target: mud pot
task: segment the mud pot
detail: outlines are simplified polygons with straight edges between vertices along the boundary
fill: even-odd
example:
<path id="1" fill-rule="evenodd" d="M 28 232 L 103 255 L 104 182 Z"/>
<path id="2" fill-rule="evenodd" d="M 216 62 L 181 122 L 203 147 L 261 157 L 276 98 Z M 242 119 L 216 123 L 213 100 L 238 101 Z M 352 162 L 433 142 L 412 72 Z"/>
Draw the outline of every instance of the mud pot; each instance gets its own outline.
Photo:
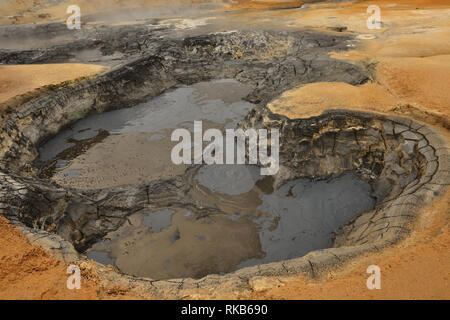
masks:
<path id="1" fill-rule="evenodd" d="M 200 83 L 171 90 L 158 97 L 134 107 L 90 116 L 74 124 L 41 147 L 39 160 L 47 165 L 42 172 L 54 171 L 53 180 L 62 185 L 86 189 L 104 188 L 130 184 L 147 183 L 153 180 L 182 175 L 188 176 L 188 195 L 199 203 L 217 208 L 224 213 L 216 216 L 197 217 L 188 210 L 176 207 L 148 208 L 129 216 L 126 222 L 117 230 L 109 233 L 86 252 L 87 256 L 104 264 L 110 264 L 127 274 L 158 279 L 183 278 L 187 277 L 200 278 L 209 274 L 223 274 L 248 266 L 300 257 L 311 251 L 332 247 L 332 233 L 357 214 L 373 208 L 375 202 L 371 195 L 370 185 L 350 174 L 325 182 L 314 182 L 304 179 L 293 180 L 275 192 L 272 178 L 260 176 L 259 167 L 242 165 L 212 165 L 188 171 L 185 166 L 171 165 L 171 150 L 175 144 L 170 140 L 171 130 L 185 126 L 191 129 L 193 120 L 207 121 L 211 128 L 235 128 L 254 105 L 241 100 L 251 92 L 251 87 L 227 79 Z"/>
<path id="2" fill-rule="evenodd" d="M 5 215 L 35 243 L 51 250 L 53 254 L 70 263 L 90 258 L 99 261 L 98 273 L 105 281 L 146 290 L 157 297 L 179 298 L 198 290 L 246 290 L 254 277 L 288 275 L 303 273 L 314 277 L 363 253 L 379 250 L 404 238 L 422 208 L 440 194 L 449 181 L 449 153 L 441 133 L 410 119 L 355 111 L 335 110 L 307 119 L 290 119 L 272 112 L 265 106 L 284 91 L 303 84 L 321 81 L 337 81 L 356 85 L 364 83 L 371 77 L 371 65 L 356 65 L 330 58 L 329 52 L 347 50 L 354 39 L 350 35 L 307 31 L 289 32 L 244 31 L 216 32 L 190 37 L 172 35 L 169 29 L 134 26 L 118 26 L 113 30 L 97 27 L 83 31 L 98 41 L 80 40 L 65 46 L 60 45 L 28 51 L 4 50 L 0 52 L 0 63 L 30 63 L 79 59 L 83 50 L 98 50 L 104 63 L 115 66 L 109 71 L 94 78 L 50 88 L 36 95 L 9 102 L 10 112 L 3 117 L 0 162 L 1 207 Z M 172 131 L 177 128 L 192 129 L 193 120 L 202 120 L 205 128 L 279 129 L 280 135 L 280 171 L 273 177 L 260 176 L 260 165 L 196 165 L 176 166 L 170 161 Z M 144 32 L 148 41 L 139 42 Z"/>

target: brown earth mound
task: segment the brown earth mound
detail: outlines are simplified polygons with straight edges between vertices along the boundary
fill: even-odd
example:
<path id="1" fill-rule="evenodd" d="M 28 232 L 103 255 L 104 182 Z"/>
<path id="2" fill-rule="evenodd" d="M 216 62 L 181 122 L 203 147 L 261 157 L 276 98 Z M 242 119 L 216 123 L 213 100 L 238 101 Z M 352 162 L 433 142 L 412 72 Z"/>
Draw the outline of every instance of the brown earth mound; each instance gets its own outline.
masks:
<path id="1" fill-rule="evenodd" d="M 439 127 L 448 135 L 449 97 L 450 50 L 445 40 L 448 35 L 449 8 L 448 1 L 415 0 L 411 1 L 394 1 L 398 6 L 389 6 L 393 1 L 366 2 L 320 5 L 305 13 L 273 13 L 274 17 L 294 21 L 300 26 L 313 25 L 318 28 L 346 24 L 349 30 L 364 34 L 369 33 L 364 27 L 365 8 L 371 4 L 381 4 L 383 16 L 394 26 L 379 33 L 373 32 L 380 37 L 359 45 L 358 50 L 335 56 L 361 63 L 369 60 L 376 63 L 374 82 L 358 87 L 340 83 L 310 84 L 287 93 L 278 101 L 272 103 L 272 110 L 294 117 L 301 117 L 319 114 L 326 109 L 345 108 L 391 113 L 404 114 Z M 450 191 L 424 211 L 411 236 L 399 244 L 375 254 L 367 254 L 350 262 L 341 269 L 332 272 L 320 279 L 311 280 L 301 276 L 283 279 L 262 279 L 260 283 L 254 285 L 254 292 L 247 298 L 268 299 L 450 299 L 450 232 L 449 215 Z M 0 216 L 0 299 L 97 299 L 138 297 L 149 298 L 143 294 L 118 288 L 104 288 L 95 276 L 94 267 L 83 265 L 83 285 L 80 291 L 66 290 L 67 265 L 53 258 L 43 249 L 29 244 L 21 232 Z M 5 99 L 40 86 L 80 76 L 75 74 L 38 76 L 10 92 L 11 87 L 23 82 L 27 73 L 15 73 L 12 68 L 8 77 L 0 83 L 0 97 Z M 382 268 L 382 291 L 369 291 L 366 287 L 366 268 L 374 263 Z M 0 6 L 0 15 L 13 14 L 34 8 L 23 1 L 16 1 L 17 7 Z M 28 20 L 26 13 L 20 22 L 33 21 L 40 11 L 32 11 Z M 99 72 L 101 67 L 87 67 L 86 73 Z M 21 72 L 35 73 L 31 67 L 23 65 Z M 237 1 L 237 7 L 245 8 L 245 1 Z M 328 16 L 336 16 L 332 23 L 325 21 Z M 12 20 L 0 17 L 0 24 Z M 254 3 L 246 8 L 258 8 Z M 268 17 L 266 11 L 261 17 Z M 389 37 L 382 37 L 389 32 Z"/>

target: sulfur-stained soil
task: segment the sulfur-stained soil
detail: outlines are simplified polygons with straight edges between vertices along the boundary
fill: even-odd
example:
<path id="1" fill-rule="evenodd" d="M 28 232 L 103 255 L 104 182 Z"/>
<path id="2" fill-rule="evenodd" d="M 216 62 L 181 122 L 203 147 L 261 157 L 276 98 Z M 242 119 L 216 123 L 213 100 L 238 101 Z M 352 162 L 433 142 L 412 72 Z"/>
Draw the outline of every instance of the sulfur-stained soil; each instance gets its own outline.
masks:
<path id="1" fill-rule="evenodd" d="M 382 7 L 382 16 L 389 19 L 395 27 L 383 32 L 390 35 L 378 35 L 374 40 L 367 40 L 356 50 L 341 54 L 336 54 L 335 57 L 351 60 L 357 63 L 370 63 L 374 65 L 373 81 L 361 86 L 354 86 L 342 83 L 313 83 L 287 92 L 269 106 L 272 110 L 293 118 L 319 115 L 327 110 L 345 108 L 391 114 L 402 114 L 449 130 L 450 59 L 448 43 L 449 7 L 438 1 L 414 1 L 414 7 L 391 9 Z M 449 250 L 450 236 L 449 213 L 450 193 L 447 194 L 424 211 L 412 236 L 398 245 L 376 254 L 370 254 L 356 259 L 341 269 L 330 273 L 317 280 L 311 280 L 300 277 L 283 281 L 267 290 L 255 291 L 250 297 L 257 299 L 448 299 L 450 295 L 450 255 Z M 367 275 L 366 270 L 369 265 L 379 265 L 382 271 L 382 290 L 368 290 L 366 286 Z M 353 12 L 370 4 L 384 4 L 377 2 L 362 2 L 335 10 L 338 15 L 347 14 L 351 17 Z M 351 18 L 348 22 L 348 29 L 357 28 Z M 422 10 L 421 14 L 414 15 L 414 10 Z M 422 17 L 428 14 L 429 18 Z"/>
<path id="2" fill-rule="evenodd" d="M 434 126 L 449 136 L 450 66 L 450 6 L 448 1 L 440 0 L 384 1 L 386 0 L 314 4 L 307 11 L 289 10 L 263 12 L 254 9 L 262 9 L 265 2 L 237 1 L 236 9 L 253 11 L 236 13 L 237 18 L 257 23 L 281 21 L 290 28 L 311 27 L 331 32 L 329 28 L 345 27 L 344 32 L 354 32 L 360 35 L 361 40 L 352 51 L 333 54 L 335 58 L 348 60 L 372 69 L 372 81 L 358 87 L 343 83 L 314 83 L 290 90 L 269 105 L 272 110 L 292 118 L 307 117 L 321 114 L 326 110 L 343 108 L 393 114 L 405 115 Z M 309 279 L 302 276 L 279 279 L 268 278 L 253 286 L 254 292 L 240 298 L 263 299 L 450 299 L 450 231 L 449 216 L 450 191 L 424 211 L 411 236 L 397 245 L 377 253 L 366 254 L 316 279 Z M 83 275 L 82 290 L 74 291 L 66 289 L 67 265 L 53 258 L 44 249 L 31 245 L 16 227 L 0 216 L 0 299 L 72 299 L 151 298 L 144 293 L 128 289 L 106 287 L 97 277 L 93 267 L 88 264 L 82 265 Z M 0 67 L 0 102 L 47 84 L 52 84 L 104 71 L 103 67 L 83 65 L 81 69 L 69 65 Z M 368 30 L 365 26 L 367 7 L 372 4 L 380 5 L 384 27 L 380 30 Z M 366 270 L 369 265 L 380 265 L 382 273 L 382 290 L 369 291 L 366 286 L 367 275 Z M 39 11 L 33 12 L 21 5 L 22 17 L 15 19 L 0 18 L 0 24 L 35 22 Z M 0 7 L 2 15 L 13 15 L 19 7 Z M 59 9 L 46 8 L 51 17 L 64 17 L 59 13 L 63 5 Z M 213 298 L 231 298 L 221 296 L 219 292 Z"/>

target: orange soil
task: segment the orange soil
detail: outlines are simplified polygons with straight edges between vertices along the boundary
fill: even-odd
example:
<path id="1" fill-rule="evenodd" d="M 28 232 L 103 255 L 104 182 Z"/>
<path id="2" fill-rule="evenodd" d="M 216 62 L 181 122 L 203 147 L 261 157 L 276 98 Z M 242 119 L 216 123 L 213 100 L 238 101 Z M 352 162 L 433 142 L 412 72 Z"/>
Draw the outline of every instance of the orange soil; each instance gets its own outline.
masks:
<path id="1" fill-rule="evenodd" d="M 44 65 L 26 65 L 0 66 L 0 103 L 4 102 L 11 98 L 28 92 L 46 85 L 55 84 L 74 79 L 91 76 L 107 70 L 109 68 L 103 66 L 83 64 L 46 64 Z"/>
<path id="2" fill-rule="evenodd" d="M 270 106 L 278 111 L 292 117 L 311 116 L 333 108 L 347 108 L 388 113 L 400 113 L 448 129 L 450 84 L 449 0 L 419 0 L 403 1 L 380 0 L 346 3 L 314 5 L 311 11 L 280 11 L 243 13 L 239 16 L 241 20 L 265 21 L 269 16 L 293 27 L 313 27 L 324 30 L 327 26 L 346 25 L 350 31 L 362 34 L 377 35 L 377 39 L 364 41 L 356 50 L 344 53 L 334 54 L 335 58 L 346 59 L 355 63 L 377 63 L 373 82 L 357 87 L 341 83 L 310 84 L 287 92 Z M 450 265 L 449 245 L 450 241 L 449 215 L 450 191 L 424 211 L 411 236 L 397 245 L 374 254 L 368 254 L 353 260 L 340 269 L 329 273 L 321 278 L 313 280 L 300 276 L 282 280 L 282 286 L 263 291 L 255 291 L 249 298 L 264 299 L 442 299 L 450 299 L 449 277 Z M 65 284 L 67 277 L 65 271 L 66 265 L 50 257 L 46 251 L 28 244 L 22 234 L 0 217 L 0 298 L 46 298 L 50 299 L 73 298 L 97 299 L 115 297 L 114 293 L 125 293 L 127 298 L 135 296 L 142 297 L 139 293 L 125 291 L 119 288 L 105 290 L 98 281 L 92 268 L 85 264 L 82 291 L 67 291 Z M 365 28 L 366 9 L 369 4 L 379 4 L 382 8 L 382 20 L 388 27 L 381 30 L 369 30 Z M 374 263 L 382 268 L 382 291 L 369 291 L 366 287 L 366 268 Z M 386 7 L 392 3 L 403 4 L 407 7 Z M 327 18 L 332 16 L 336 18 L 331 23 Z M 443 133 L 449 135 L 449 131 L 444 129 Z"/>
<path id="3" fill-rule="evenodd" d="M 21 231 L 10 223 L 7 219 L 0 215 L 0 299 L 5 300 L 19 299 L 28 300 L 87 300 L 102 299 L 115 300 L 130 299 L 136 297 L 129 294 L 129 289 L 116 286 L 106 285 L 100 281 L 95 269 L 97 263 L 83 262 L 78 265 L 81 271 L 81 288 L 77 290 L 71 290 L 67 288 L 67 280 L 69 276 L 67 269 L 69 265 L 52 257 L 49 252 L 41 247 L 31 245 Z"/>

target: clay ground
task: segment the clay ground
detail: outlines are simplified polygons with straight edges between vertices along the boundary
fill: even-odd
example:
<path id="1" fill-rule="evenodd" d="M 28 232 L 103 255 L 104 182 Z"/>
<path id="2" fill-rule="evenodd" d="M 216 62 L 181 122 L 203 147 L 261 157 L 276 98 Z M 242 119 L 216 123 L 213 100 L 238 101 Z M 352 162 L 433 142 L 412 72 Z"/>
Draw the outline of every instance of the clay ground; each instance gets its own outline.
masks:
<path id="1" fill-rule="evenodd" d="M 236 13 L 238 19 L 255 23 L 282 21 L 291 28 L 312 26 L 325 31 L 329 27 L 345 25 L 348 30 L 370 39 L 361 40 L 351 52 L 335 54 L 336 58 L 349 60 L 359 64 L 374 64 L 373 82 L 356 87 L 341 83 L 315 83 L 289 91 L 270 106 L 275 111 L 293 117 L 303 117 L 319 114 L 325 110 L 336 108 L 350 108 L 392 114 L 402 114 L 434 126 L 449 136 L 450 60 L 450 5 L 447 1 L 414 0 L 410 1 L 380 1 L 361 1 L 354 3 L 316 4 L 306 11 L 290 10 L 260 12 L 256 10 Z M 450 299 L 450 232 L 449 215 L 450 191 L 425 209 L 411 236 L 396 246 L 374 254 L 367 254 L 317 279 L 311 279 L 300 276 L 281 279 L 265 279 L 255 286 L 252 294 L 240 298 L 271 299 Z M 96 276 L 91 265 L 87 262 L 82 265 L 83 275 L 82 290 L 70 291 L 66 289 L 66 265 L 50 256 L 44 249 L 32 246 L 18 230 L 10 225 L 4 218 L 0 216 L 0 299 L 64 299 L 68 298 L 83 299 L 150 298 L 146 293 L 126 289 L 106 287 Z M 52 75 L 35 77 L 38 81 L 27 85 L 15 76 L 23 77 L 25 65 L 21 73 L 0 74 L 0 94 L 22 93 L 44 84 L 67 80 Z M 365 27 L 366 9 L 371 4 L 380 4 L 384 29 L 378 30 L 369 30 Z M 380 266 L 382 271 L 382 290 L 372 292 L 366 288 L 367 267 L 374 264 Z M 71 79 L 102 70 L 86 66 L 85 72 L 66 74 Z M 212 298 L 236 298 L 240 296 L 223 297 L 218 293 Z M 52 68 L 67 68 L 63 65 L 53 65 Z"/>

